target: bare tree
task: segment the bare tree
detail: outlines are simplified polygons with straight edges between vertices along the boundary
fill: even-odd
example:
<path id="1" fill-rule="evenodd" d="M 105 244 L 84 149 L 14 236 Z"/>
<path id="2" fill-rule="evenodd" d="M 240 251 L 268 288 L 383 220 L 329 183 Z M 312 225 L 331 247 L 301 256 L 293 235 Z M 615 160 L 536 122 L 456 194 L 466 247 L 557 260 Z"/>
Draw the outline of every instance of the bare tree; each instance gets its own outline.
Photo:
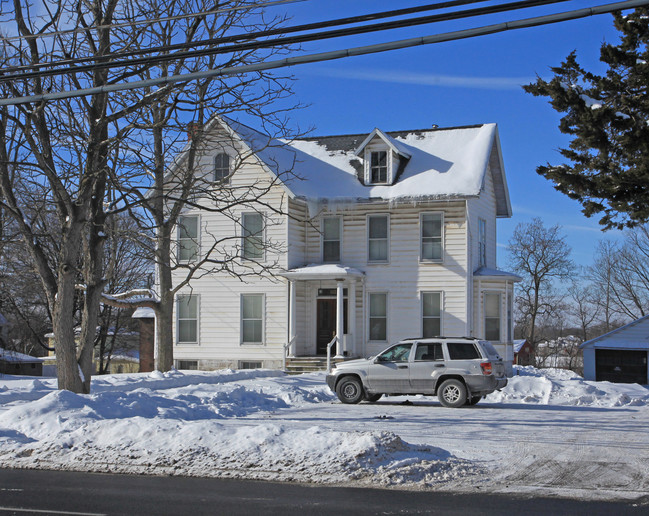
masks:
<path id="1" fill-rule="evenodd" d="M 4 74 L 15 73 L 11 80 L 0 80 L 2 97 L 22 97 L 85 87 L 95 87 L 93 95 L 57 101 L 34 101 L 0 110 L 0 189 L 4 211 L 13 218 L 39 276 L 52 319 L 56 343 L 59 388 L 89 393 L 95 335 L 102 297 L 107 285 L 105 256 L 106 221 L 117 212 L 126 210 L 141 218 L 142 205 L 155 206 L 154 222 L 140 225 L 143 230 L 155 228 L 161 241 L 170 242 L 177 220 L 193 187 L 189 173 L 170 189 L 165 175 L 170 168 L 169 159 L 181 148 L 179 135 L 192 120 L 202 128 L 213 112 L 227 114 L 238 110 L 252 117 L 265 113 L 265 123 L 282 127 L 281 108 L 268 106 L 291 93 L 280 78 L 260 72 L 246 76 L 166 86 L 111 94 L 100 88 L 134 78 L 162 77 L 192 70 L 258 62 L 283 49 L 235 50 L 198 58 L 184 57 L 152 65 L 147 56 L 167 57 L 169 44 L 208 40 L 202 47 L 215 50 L 222 46 L 218 36 L 238 32 L 255 32 L 261 27 L 276 26 L 283 20 L 265 17 L 254 0 L 229 0 L 215 4 L 206 0 L 85 0 L 56 0 L 30 5 L 14 0 L 12 5 L 0 4 L 0 17 L 7 31 L 21 38 L 3 40 L 1 63 Z M 51 233 L 58 235 L 55 254 L 46 252 L 47 241 L 40 237 L 25 209 L 30 203 L 18 186 L 27 183 L 40 188 L 42 205 L 55 215 Z M 167 324 L 173 303 L 171 286 L 160 286 L 162 300 L 148 301 L 159 310 L 160 323 Z M 64 74 L 47 75 L 42 66 L 65 60 L 82 60 L 66 68 Z M 170 264 L 170 243 L 155 247 L 156 264 Z M 160 369 L 171 368 L 171 345 L 160 347 Z M 194 172 L 195 143 L 184 155 L 186 171 Z M 81 335 L 75 335 L 75 317 L 80 306 Z M 164 269 L 157 275 L 160 285 L 167 280 Z M 122 197 L 109 197 L 111 189 Z M 152 173 L 153 181 L 141 180 Z"/>
<path id="2" fill-rule="evenodd" d="M 582 342 L 589 339 L 593 327 L 600 318 L 600 307 L 594 294 L 594 290 L 590 284 L 585 285 L 577 280 L 573 280 L 568 290 L 568 294 L 570 298 L 569 313 L 577 324 L 581 332 L 581 336 Z M 579 274 L 580 278 L 584 276 Z"/>
<path id="3" fill-rule="evenodd" d="M 558 297 L 555 292 L 553 281 L 570 279 L 575 264 L 569 259 L 571 251 L 557 225 L 547 229 L 537 217 L 530 223 L 522 223 L 517 226 L 509 242 L 510 260 L 510 268 L 524 279 L 519 286 L 516 300 L 517 308 L 526 330 L 526 338 L 535 349 L 538 339 L 536 334 L 537 318 L 551 314 L 557 305 Z"/>

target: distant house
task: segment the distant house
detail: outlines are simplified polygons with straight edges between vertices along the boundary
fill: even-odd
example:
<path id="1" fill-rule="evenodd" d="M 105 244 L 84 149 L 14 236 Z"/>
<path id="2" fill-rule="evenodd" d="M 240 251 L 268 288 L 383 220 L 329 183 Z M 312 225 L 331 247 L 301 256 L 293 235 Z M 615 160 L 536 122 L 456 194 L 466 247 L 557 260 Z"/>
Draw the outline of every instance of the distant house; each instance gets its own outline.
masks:
<path id="1" fill-rule="evenodd" d="M 0 374 L 22 375 L 35 376 L 42 376 L 43 360 L 42 358 L 34 357 L 24 354 L 2 348 L 0 348 Z"/>
<path id="2" fill-rule="evenodd" d="M 210 139 L 198 157 L 199 173 L 216 187 L 235 192 L 252 188 L 269 191 L 258 205 L 237 207 L 232 214 L 190 206 L 181 216 L 177 236 L 177 255 L 180 263 L 201 259 L 203 250 L 213 248 L 217 256 L 233 257 L 244 272 L 275 263 L 278 271 L 274 278 L 247 275 L 244 282 L 228 273 L 212 272 L 200 275 L 177 295 L 174 317 L 174 354 L 177 368 L 282 368 L 285 356 L 306 359 L 326 355 L 328 344 L 335 342 L 332 352 L 341 358 L 370 356 L 402 338 L 439 336 L 473 336 L 490 341 L 512 366 L 513 288 L 520 277 L 497 269 L 496 220 L 511 217 L 511 208 L 496 124 L 386 132 L 376 128 L 368 133 L 307 138 L 287 142 L 275 140 L 233 120 L 217 120 L 206 129 Z M 267 249 L 262 243 L 273 242 L 279 245 Z M 285 180 L 288 170 L 297 177 Z M 177 282 L 185 272 L 180 267 Z"/>
<path id="3" fill-rule="evenodd" d="M 514 364 L 526 366 L 527 365 L 534 365 L 534 350 L 532 345 L 525 339 L 518 339 L 513 341 L 514 360 Z"/>
<path id="4" fill-rule="evenodd" d="M 619 383 L 636 383 L 645 385 L 649 383 L 648 357 L 649 353 L 649 316 L 645 316 L 613 331 L 585 342 L 580 347 L 583 353 L 584 369 L 584 379 L 598 381 L 607 381 Z"/>

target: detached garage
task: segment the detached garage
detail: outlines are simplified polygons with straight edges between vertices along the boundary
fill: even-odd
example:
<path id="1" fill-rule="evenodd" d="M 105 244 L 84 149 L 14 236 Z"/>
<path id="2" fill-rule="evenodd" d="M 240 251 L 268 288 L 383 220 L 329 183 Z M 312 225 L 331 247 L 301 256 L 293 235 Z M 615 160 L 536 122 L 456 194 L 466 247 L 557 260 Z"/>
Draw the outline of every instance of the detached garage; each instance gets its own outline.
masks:
<path id="1" fill-rule="evenodd" d="M 649 351 L 649 315 L 606 334 L 591 340 L 584 342 L 581 346 L 584 362 L 584 376 L 586 380 L 605 381 L 620 383 L 636 383 L 645 385 L 649 383 L 648 357 Z"/>

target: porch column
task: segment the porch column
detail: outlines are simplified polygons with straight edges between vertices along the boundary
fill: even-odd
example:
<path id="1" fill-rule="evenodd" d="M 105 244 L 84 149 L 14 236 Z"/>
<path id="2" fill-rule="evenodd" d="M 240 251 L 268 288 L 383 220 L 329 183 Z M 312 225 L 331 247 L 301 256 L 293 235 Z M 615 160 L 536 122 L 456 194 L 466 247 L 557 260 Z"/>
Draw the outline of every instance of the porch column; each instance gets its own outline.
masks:
<path id="1" fill-rule="evenodd" d="M 343 343 L 344 333 L 343 335 L 344 328 L 343 324 L 344 310 L 344 303 L 343 290 L 344 280 L 340 279 L 337 279 L 337 296 L 336 309 L 337 307 L 336 316 L 336 334 L 338 338 L 336 345 L 336 358 L 343 358 Z"/>
<path id="2" fill-rule="evenodd" d="M 296 295 L 296 281 L 292 279 L 289 283 L 289 332 L 289 340 L 290 344 L 289 351 L 289 356 L 294 357 L 296 356 L 296 346 L 297 348 L 296 339 L 297 330 Z"/>
<path id="3" fill-rule="evenodd" d="M 348 345 L 347 347 L 348 355 L 357 356 L 356 347 L 356 280 L 352 278 L 349 285 L 348 306 Z"/>

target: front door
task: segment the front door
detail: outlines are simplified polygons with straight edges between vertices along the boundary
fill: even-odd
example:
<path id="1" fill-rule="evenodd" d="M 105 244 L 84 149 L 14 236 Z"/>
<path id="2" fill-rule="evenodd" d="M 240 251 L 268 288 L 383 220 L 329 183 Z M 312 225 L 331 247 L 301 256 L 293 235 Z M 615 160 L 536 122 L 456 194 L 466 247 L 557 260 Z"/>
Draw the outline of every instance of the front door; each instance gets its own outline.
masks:
<path id="1" fill-rule="evenodd" d="M 336 299 L 317 299 L 317 306 L 316 351 L 316 355 L 326 355 L 327 351 L 327 346 L 334 336 L 336 331 Z M 346 332 L 346 321 L 347 299 L 344 299 L 343 311 L 344 333 Z M 335 353 L 335 348 L 331 353 Z"/>

